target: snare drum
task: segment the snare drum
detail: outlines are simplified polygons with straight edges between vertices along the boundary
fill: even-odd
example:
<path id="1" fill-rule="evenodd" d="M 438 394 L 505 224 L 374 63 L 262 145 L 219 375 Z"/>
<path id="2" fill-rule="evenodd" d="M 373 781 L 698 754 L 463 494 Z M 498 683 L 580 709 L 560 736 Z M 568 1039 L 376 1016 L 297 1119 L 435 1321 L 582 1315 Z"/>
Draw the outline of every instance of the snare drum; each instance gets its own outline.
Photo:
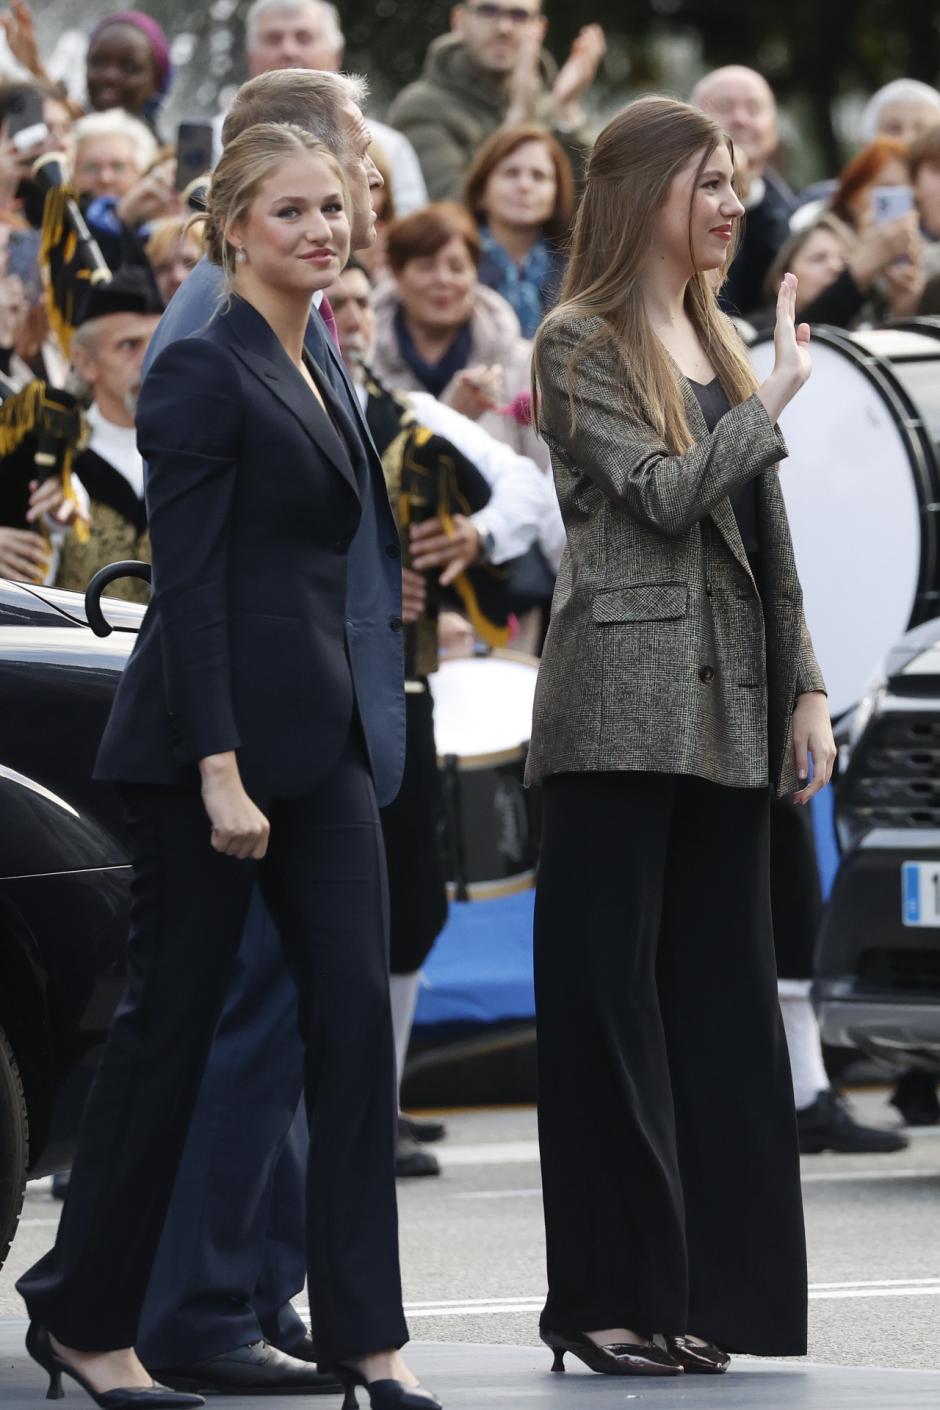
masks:
<path id="1" fill-rule="evenodd" d="M 445 849 L 449 890 L 459 900 L 481 900 L 505 895 L 534 886 L 538 839 L 536 791 L 524 789 L 523 782 L 538 666 L 536 659 L 499 649 L 486 656 L 446 659 L 430 680 L 434 701 L 434 728 L 445 806 Z"/>
<path id="2" fill-rule="evenodd" d="M 779 422 L 791 453 L 780 471 L 810 632 L 827 685 L 832 716 L 837 717 L 858 703 L 882 657 L 909 628 L 940 613 L 940 358 L 940 328 L 908 326 L 852 333 L 826 327 L 812 330 L 813 376 L 784 411 Z M 759 379 L 769 374 L 775 361 L 772 335 L 760 338 L 749 350 Z"/>

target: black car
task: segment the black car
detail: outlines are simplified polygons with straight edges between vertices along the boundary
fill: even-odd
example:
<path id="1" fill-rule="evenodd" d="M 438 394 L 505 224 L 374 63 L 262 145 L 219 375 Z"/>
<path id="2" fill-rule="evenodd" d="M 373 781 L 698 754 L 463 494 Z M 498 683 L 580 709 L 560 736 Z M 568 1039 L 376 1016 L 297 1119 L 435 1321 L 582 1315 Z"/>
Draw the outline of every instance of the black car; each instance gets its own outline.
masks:
<path id="1" fill-rule="evenodd" d="M 907 633 L 889 655 L 878 678 L 851 718 L 842 747 L 842 776 L 835 796 L 836 823 L 842 858 L 820 932 L 817 958 L 818 994 L 823 1038 L 831 1044 L 856 1048 L 897 1068 L 918 1067 L 940 1075 L 940 620 L 931 620 Z"/>
<path id="2" fill-rule="evenodd" d="M 0 581 L 0 1264 L 5 1258 L 17 1224 L 26 1180 L 68 1166 L 81 1109 L 124 982 L 130 872 L 120 802 L 113 787 L 91 781 L 93 761 L 118 679 L 135 638 L 144 609 L 115 601 L 107 603 L 108 619 L 122 629 L 101 640 L 89 628 L 81 595 Z"/>

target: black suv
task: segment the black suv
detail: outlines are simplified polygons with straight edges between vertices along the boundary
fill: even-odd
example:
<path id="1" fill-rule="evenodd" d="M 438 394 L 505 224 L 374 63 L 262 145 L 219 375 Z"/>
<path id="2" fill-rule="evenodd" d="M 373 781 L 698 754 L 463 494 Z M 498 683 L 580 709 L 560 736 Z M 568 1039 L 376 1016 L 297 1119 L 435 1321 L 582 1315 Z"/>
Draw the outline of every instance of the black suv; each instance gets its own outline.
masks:
<path id="1" fill-rule="evenodd" d="M 836 825 L 843 857 L 820 931 L 817 960 L 818 994 L 823 1035 L 829 1043 L 856 1048 L 899 1067 L 919 1067 L 940 1074 L 940 620 L 932 620 L 908 632 L 890 653 L 879 676 L 851 719 L 842 746 L 842 774 L 836 796 Z"/>

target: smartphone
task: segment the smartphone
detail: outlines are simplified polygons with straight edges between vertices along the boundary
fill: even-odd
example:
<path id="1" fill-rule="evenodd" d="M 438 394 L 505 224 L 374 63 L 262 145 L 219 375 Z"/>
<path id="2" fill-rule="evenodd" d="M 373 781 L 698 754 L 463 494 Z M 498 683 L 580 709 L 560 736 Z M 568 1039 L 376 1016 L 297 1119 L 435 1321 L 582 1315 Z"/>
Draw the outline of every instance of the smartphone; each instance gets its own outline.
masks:
<path id="1" fill-rule="evenodd" d="M 31 305 L 37 302 L 42 294 L 43 286 L 39 257 L 40 251 L 40 231 L 32 229 L 24 230 L 12 229 L 8 237 L 7 254 L 7 274 L 18 276 L 23 284 L 27 300 Z"/>
<path id="2" fill-rule="evenodd" d="M 30 87 L 14 93 L 7 109 L 6 122 L 7 132 L 18 152 L 22 153 L 29 150 L 39 143 L 47 139 L 48 133 L 44 118 L 43 95 L 36 89 Z"/>
<path id="3" fill-rule="evenodd" d="M 214 146 L 213 124 L 209 121 L 183 121 L 178 126 L 176 156 L 176 188 L 181 193 L 194 181 L 208 173 L 213 166 Z"/>
<path id="4" fill-rule="evenodd" d="M 889 222 L 904 216 L 914 209 L 914 195 L 911 187 L 899 186 L 874 187 L 872 194 L 873 208 L 875 223 L 880 224 Z"/>

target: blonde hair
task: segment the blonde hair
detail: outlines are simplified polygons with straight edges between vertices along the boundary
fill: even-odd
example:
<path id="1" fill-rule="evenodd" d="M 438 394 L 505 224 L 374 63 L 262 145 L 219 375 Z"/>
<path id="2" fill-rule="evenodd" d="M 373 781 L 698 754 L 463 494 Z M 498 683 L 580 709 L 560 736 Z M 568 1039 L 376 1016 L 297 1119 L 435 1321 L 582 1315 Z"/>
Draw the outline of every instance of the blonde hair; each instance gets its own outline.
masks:
<path id="1" fill-rule="evenodd" d="M 190 224 L 202 224 L 203 242 L 208 259 L 223 269 L 225 292 L 230 294 L 236 267 L 235 250 L 228 237 L 233 225 L 245 217 L 262 183 L 285 162 L 304 153 L 320 157 L 332 170 L 342 196 L 347 218 L 351 218 L 351 206 L 347 182 L 341 166 L 332 152 L 306 130 L 291 124 L 261 123 L 243 131 L 226 146 L 211 178 L 205 213 L 197 215 Z"/>
<path id="2" fill-rule="evenodd" d="M 690 105 L 663 97 L 646 97 L 629 104 L 612 119 L 599 136 L 590 157 L 584 193 L 572 235 L 569 262 L 558 305 L 547 316 L 536 335 L 533 359 L 533 390 L 536 395 L 541 343 L 556 325 L 587 318 L 601 318 L 603 330 L 576 346 L 566 370 L 572 426 L 576 423 L 574 377 L 578 363 L 590 349 L 612 344 L 621 366 L 625 412 L 653 427 L 672 453 L 681 453 L 693 444 L 680 381 L 675 366 L 649 323 L 643 296 L 643 273 L 656 237 L 656 221 L 676 174 L 698 153 L 702 153 L 690 200 L 690 250 L 692 204 L 701 174 L 715 148 L 725 146 L 734 160 L 731 140 L 714 120 Z M 732 322 L 718 307 L 716 292 L 705 273 L 697 270 L 689 280 L 685 297 L 686 310 L 732 406 L 748 398 L 758 385 L 744 346 Z M 727 271 L 740 238 L 740 221 L 725 264 Z"/>
<path id="3" fill-rule="evenodd" d="M 152 222 L 149 228 L 149 234 L 145 247 L 145 255 L 152 265 L 158 265 L 171 256 L 178 244 L 184 241 L 193 224 L 192 218 L 184 214 L 168 216 Z M 193 235 L 197 242 L 199 236 Z"/>

